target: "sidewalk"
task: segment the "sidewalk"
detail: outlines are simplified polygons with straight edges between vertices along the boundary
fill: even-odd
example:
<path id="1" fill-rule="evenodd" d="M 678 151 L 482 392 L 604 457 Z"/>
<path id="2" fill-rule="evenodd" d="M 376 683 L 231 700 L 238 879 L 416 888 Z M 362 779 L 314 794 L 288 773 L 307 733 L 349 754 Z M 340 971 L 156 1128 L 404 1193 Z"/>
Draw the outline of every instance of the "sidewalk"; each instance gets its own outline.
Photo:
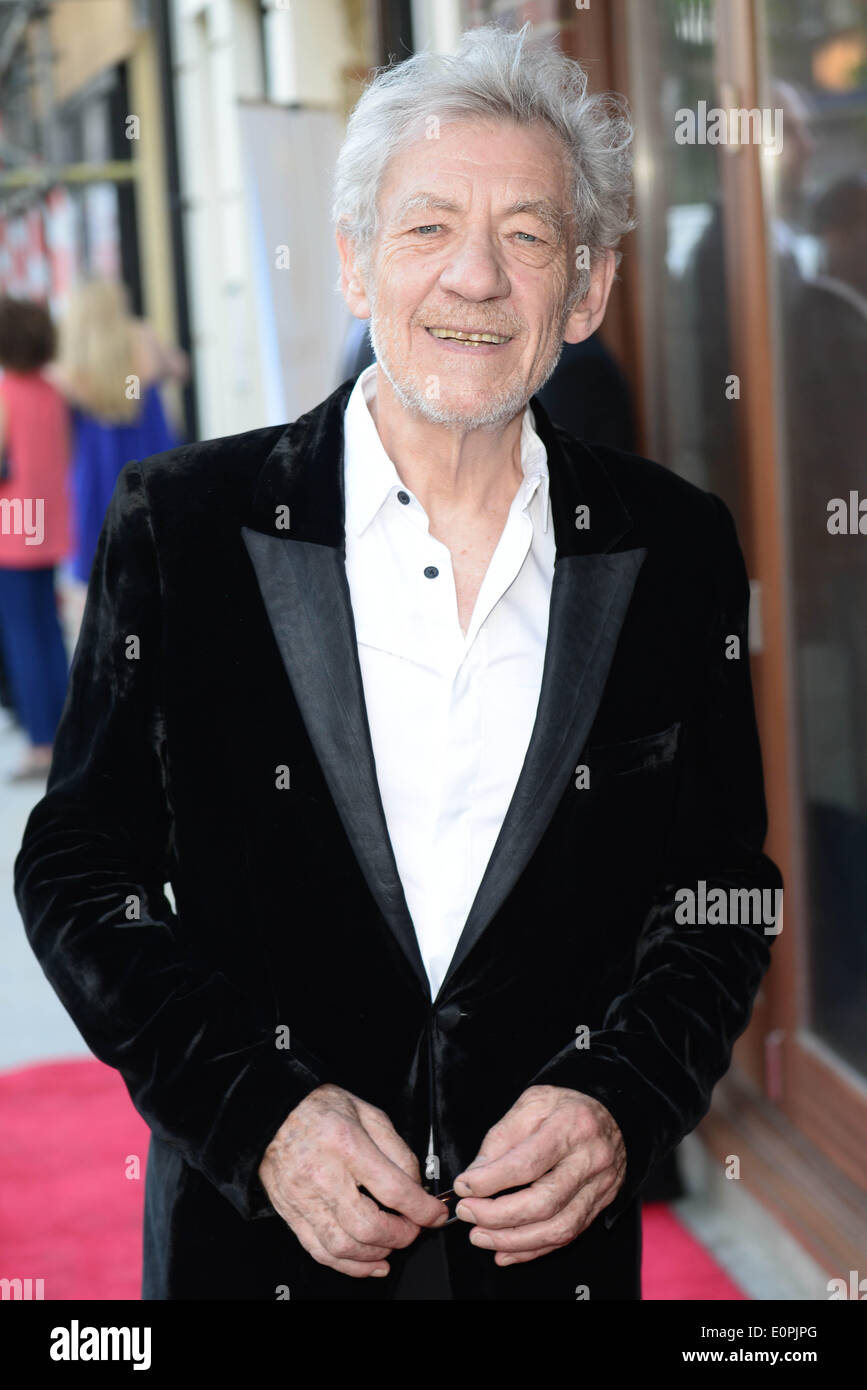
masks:
<path id="1" fill-rule="evenodd" d="M 0 960 L 3 964 L 0 973 L 0 1071 L 35 1061 L 87 1055 L 89 1050 L 48 983 L 28 943 L 13 892 L 13 865 L 21 843 L 28 814 L 44 793 L 45 780 L 11 784 L 5 780 L 22 759 L 27 743 L 4 709 L 0 711 Z"/>
<path id="2" fill-rule="evenodd" d="M 45 780 L 11 784 L 7 780 L 26 752 L 26 739 L 5 709 L 0 709 L 0 963 L 0 1070 L 43 1060 L 90 1055 L 87 1047 L 45 977 L 29 945 L 13 894 L 13 868 L 30 810 L 45 793 Z M 85 586 L 60 580 L 62 626 L 69 655 L 74 648 L 84 602 Z"/>

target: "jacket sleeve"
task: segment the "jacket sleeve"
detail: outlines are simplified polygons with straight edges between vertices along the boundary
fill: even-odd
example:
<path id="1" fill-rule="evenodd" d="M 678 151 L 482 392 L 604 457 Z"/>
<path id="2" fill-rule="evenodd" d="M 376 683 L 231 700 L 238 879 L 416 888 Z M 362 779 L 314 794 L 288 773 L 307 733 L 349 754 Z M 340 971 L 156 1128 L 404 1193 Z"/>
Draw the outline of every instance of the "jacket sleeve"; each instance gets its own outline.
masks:
<path id="1" fill-rule="evenodd" d="M 177 1147 L 247 1219 L 275 1214 L 256 1173 L 264 1150 L 290 1110 L 321 1082 L 293 1035 L 291 1051 L 278 1049 L 273 1025 L 193 948 L 162 889 L 170 876 L 171 816 L 162 773 L 160 576 L 142 468 L 133 461 L 122 469 L 101 530 L 45 794 L 30 813 L 14 869 L 15 893 L 28 938 L 50 982 L 96 1057 L 120 1072 L 136 1108 L 159 1138 Z"/>
<path id="2" fill-rule="evenodd" d="M 743 889 L 771 890 L 767 900 L 775 906 L 782 879 L 774 863 L 762 853 L 767 824 L 761 760 L 750 678 L 747 633 L 749 585 L 732 518 L 721 500 L 708 494 L 713 514 L 709 555 L 715 577 L 716 599 L 708 630 L 695 702 L 682 730 L 682 778 L 665 857 L 639 936 L 630 988 L 611 1002 L 600 1029 L 590 1035 L 589 1047 L 579 1050 L 571 1042 L 535 1074 L 530 1084 L 565 1085 L 597 1098 L 611 1112 L 623 1135 L 628 1160 L 624 1184 L 600 1217 L 608 1228 L 637 1196 L 653 1165 L 697 1125 L 709 1108 L 713 1087 L 729 1066 L 734 1042 L 747 1026 L 760 982 L 770 963 L 770 948 L 777 926 L 768 931 L 754 905 L 747 924 L 685 924 L 681 888 L 697 892 L 700 879 L 711 889 Z M 740 659 L 725 654 L 732 635 L 739 637 Z"/>

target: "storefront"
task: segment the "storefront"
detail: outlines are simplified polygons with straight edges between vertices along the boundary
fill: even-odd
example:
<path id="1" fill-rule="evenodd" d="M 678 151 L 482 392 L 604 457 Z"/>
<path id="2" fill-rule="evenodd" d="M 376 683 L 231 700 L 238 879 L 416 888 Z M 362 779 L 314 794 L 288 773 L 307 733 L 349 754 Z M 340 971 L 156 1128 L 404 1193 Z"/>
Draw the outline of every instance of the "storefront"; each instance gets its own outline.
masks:
<path id="1" fill-rule="evenodd" d="M 770 822 L 768 848 L 785 877 L 784 928 L 774 947 L 774 965 L 700 1135 L 721 1166 L 736 1154 L 742 1183 L 830 1274 L 861 1268 L 867 1244 L 867 659 L 867 489 L 867 4 L 859 0 L 599 0 L 577 5 L 464 3 L 461 26 L 491 18 L 551 34 L 589 69 L 591 89 L 624 92 L 635 124 L 636 231 L 629 239 L 603 335 L 626 371 L 636 403 L 641 451 L 724 497 L 735 513 L 752 583 L 751 658 L 764 755 Z"/>
<path id="2" fill-rule="evenodd" d="M 17 0 L 0 10 L 0 292 L 46 301 L 56 319 L 63 315 L 70 289 L 84 277 L 118 278 L 126 285 L 133 312 L 147 316 L 165 341 L 187 341 L 185 279 L 175 194 L 173 92 L 168 64 L 166 0 L 83 0 L 42 8 Z M 195 404 L 190 390 L 172 399 L 172 409 L 190 434 L 195 433 Z"/>

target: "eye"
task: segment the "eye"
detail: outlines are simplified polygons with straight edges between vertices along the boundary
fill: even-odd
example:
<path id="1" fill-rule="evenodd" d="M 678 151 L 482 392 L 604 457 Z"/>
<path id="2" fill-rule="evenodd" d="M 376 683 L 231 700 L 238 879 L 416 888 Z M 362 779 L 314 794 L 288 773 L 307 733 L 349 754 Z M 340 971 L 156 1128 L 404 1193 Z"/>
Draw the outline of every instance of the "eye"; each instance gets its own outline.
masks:
<path id="1" fill-rule="evenodd" d="M 425 224 L 415 228 L 412 230 L 423 234 L 439 230 L 441 224 Z"/>
<path id="2" fill-rule="evenodd" d="M 538 236 L 521 231 L 515 233 L 516 237 L 522 238 L 531 243 L 535 243 L 541 240 Z"/>

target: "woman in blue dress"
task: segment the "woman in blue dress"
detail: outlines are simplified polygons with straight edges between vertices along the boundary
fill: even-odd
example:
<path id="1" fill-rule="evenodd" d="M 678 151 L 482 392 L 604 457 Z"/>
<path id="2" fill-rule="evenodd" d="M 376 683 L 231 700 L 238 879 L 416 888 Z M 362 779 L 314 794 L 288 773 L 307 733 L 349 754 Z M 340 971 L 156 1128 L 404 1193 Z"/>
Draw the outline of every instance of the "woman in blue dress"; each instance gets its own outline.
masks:
<path id="1" fill-rule="evenodd" d="M 161 380 L 186 380 L 188 365 L 185 353 L 162 346 L 148 323 L 129 314 L 124 286 L 114 281 L 94 280 L 81 285 L 72 293 L 60 330 L 60 350 L 55 379 L 70 403 L 72 422 L 72 455 L 70 475 L 74 545 L 68 568 L 74 580 L 87 583 L 104 517 L 120 471 L 128 461 L 148 456 L 176 446 L 180 441 L 165 412 L 158 387 Z"/>

